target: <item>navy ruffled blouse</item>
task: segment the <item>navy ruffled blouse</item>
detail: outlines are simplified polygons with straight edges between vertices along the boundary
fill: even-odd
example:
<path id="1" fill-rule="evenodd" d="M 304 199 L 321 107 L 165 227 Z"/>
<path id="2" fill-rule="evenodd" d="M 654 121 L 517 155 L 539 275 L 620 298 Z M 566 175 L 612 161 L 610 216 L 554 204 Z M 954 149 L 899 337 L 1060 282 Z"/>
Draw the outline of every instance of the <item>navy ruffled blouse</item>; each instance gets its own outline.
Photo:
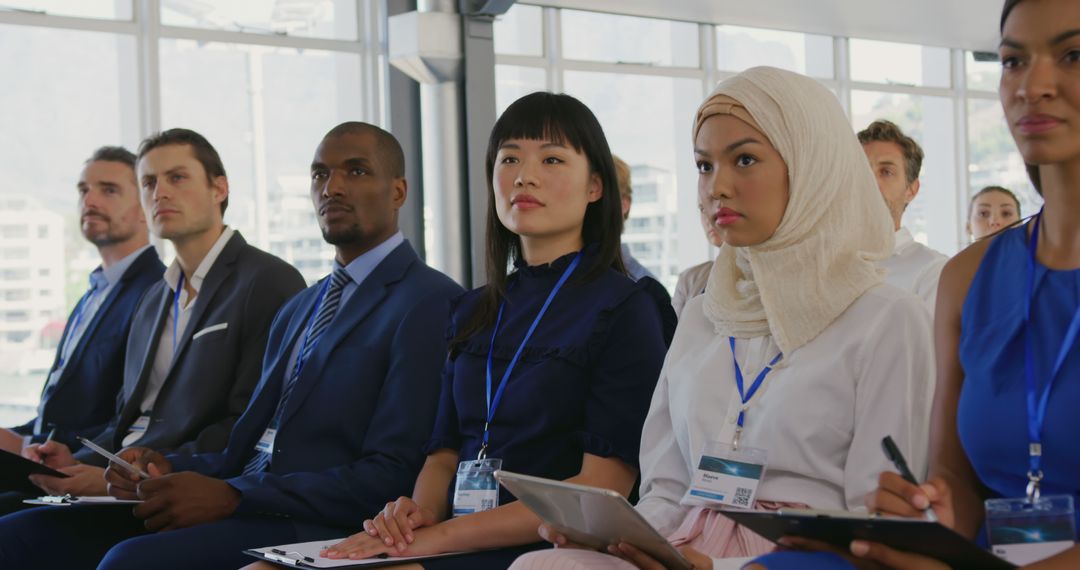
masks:
<path id="1" fill-rule="evenodd" d="M 583 453 L 616 458 L 637 467 L 641 430 L 675 324 L 675 316 L 665 290 L 649 277 L 636 282 L 610 268 L 587 282 L 581 280 L 597 250 L 589 246 L 581 264 L 554 299 L 515 366 L 490 427 L 488 457 L 502 459 L 505 470 L 562 480 L 580 472 Z M 457 450 L 460 460 L 475 460 L 480 448 L 486 413 L 485 367 L 493 330 L 490 325 L 453 348 L 444 370 L 441 398 L 432 438 L 425 447 L 428 453 L 445 448 Z M 508 280 L 506 305 L 493 352 L 493 395 L 509 363 L 552 288 L 576 254 L 569 254 L 547 265 L 530 267 L 519 261 Z M 464 294 L 452 305 L 448 339 L 467 322 L 481 297 L 482 288 Z M 501 488 L 500 505 L 515 499 Z"/>

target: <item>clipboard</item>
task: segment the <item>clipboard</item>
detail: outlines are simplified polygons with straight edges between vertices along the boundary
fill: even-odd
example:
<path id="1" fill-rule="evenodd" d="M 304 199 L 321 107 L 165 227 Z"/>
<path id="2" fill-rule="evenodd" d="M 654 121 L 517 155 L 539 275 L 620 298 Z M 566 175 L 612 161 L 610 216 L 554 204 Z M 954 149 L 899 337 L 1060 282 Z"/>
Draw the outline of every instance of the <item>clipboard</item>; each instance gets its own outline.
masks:
<path id="1" fill-rule="evenodd" d="M 385 555 L 361 560 L 324 558 L 319 555 L 323 550 L 347 538 L 340 538 L 244 550 L 243 553 L 258 559 L 276 564 L 302 568 L 320 569 L 325 568 L 374 568 L 391 566 L 428 559 L 442 558 L 461 555 L 468 552 L 455 552 L 430 555 L 390 557 Z"/>
<path id="2" fill-rule="evenodd" d="M 69 475 L 23 457 L 0 449 L 0 491 L 23 491 L 32 486 L 27 479 L 31 475 L 43 475 L 61 478 L 67 478 Z"/>
<path id="3" fill-rule="evenodd" d="M 126 505 L 139 504 L 143 502 L 142 500 L 119 499 L 111 496 L 73 496 L 68 494 L 61 496 L 42 496 L 32 499 L 27 499 L 23 500 L 23 504 L 47 506 L 67 506 L 79 504 L 82 505 Z"/>
<path id="4" fill-rule="evenodd" d="M 953 568 L 976 568 L 988 570 L 1008 570 L 1016 567 L 939 523 L 924 521 L 846 512 L 832 512 L 795 509 L 782 509 L 775 512 L 720 509 L 721 514 L 774 542 L 786 535 L 798 536 L 825 542 L 846 550 L 852 540 L 859 539 L 881 543 L 896 549 L 925 555 L 941 561 Z"/>

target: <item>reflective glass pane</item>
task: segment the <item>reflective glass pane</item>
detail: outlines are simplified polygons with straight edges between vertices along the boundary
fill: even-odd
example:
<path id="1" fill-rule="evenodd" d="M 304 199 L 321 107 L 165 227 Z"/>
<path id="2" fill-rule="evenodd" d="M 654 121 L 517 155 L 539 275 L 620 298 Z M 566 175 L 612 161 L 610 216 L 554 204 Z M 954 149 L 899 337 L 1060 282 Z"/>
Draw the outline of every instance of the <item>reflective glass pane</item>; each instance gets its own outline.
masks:
<path id="1" fill-rule="evenodd" d="M 934 87 L 947 87 L 951 86 L 950 75 L 950 57 L 949 50 L 945 48 L 856 39 L 851 39 L 849 44 L 850 50 L 851 76 L 854 81 Z"/>
<path id="2" fill-rule="evenodd" d="M 164 0 L 161 6 L 162 23 L 167 25 L 308 37 L 349 40 L 358 39 L 357 0 L 246 0 L 242 2 L 208 2 L 204 0 Z"/>
<path id="3" fill-rule="evenodd" d="M 915 239 L 945 254 L 952 255 L 958 250 L 960 239 L 959 215 L 956 204 L 956 184 L 957 162 L 955 150 L 953 100 L 949 98 L 863 91 L 852 91 L 852 120 L 856 131 L 863 129 L 874 120 L 885 119 L 892 121 L 921 145 L 925 155 L 920 176 L 921 187 L 917 196 L 909 205 L 902 219 L 902 225 L 910 229 Z"/>
<path id="4" fill-rule="evenodd" d="M 672 291 L 679 271 L 708 259 L 708 246 L 698 215 L 696 192 L 696 170 L 694 166 L 690 136 L 692 112 L 701 102 L 701 82 L 697 80 L 619 74 L 566 71 L 564 82 L 565 91 L 586 103 L 598 117 L 613 152 L 629 164 L 632 171 L 633 201 L 623 237 L 633 256 Z"/>
<path id="5" fill-rule="evenodd" d="M 1002 69 L 999 61 L 976 61 L 974 52 L 966 52 L 966 65 L 967 88 L 970 90 L 997 91 Z"/>
<path id="6" fill-rule="evenodd" d="M 501 114 L 507 107 L 517 99 L 532 92 L 546 90 L 546 70 L 541 68 L 501 65 L 495 65 L 496 93 L 496 115 Z"/>
<path id="7" fill-rule="evenodd" d="M 161 45 L 162 118 L 164 127 L 187 127 L 202 133 L 218 150 L 230 178 L 230 198 L 225 222 L 242 232 L 248 241 L 294 264 L 310 282 L 328 272 L 334 251 L 322 241 L 309 196 L 309 173 L 313 154 L 323 135 L 335 125 L 346 120 L 363 120 L 358 55 L 318 51 L 216 43 L 201 44 L 185 40 L 162 40 Z"/>
<path id="8" fill-rule="evenodd" d="M 664 20 L 569 10 L 561 10 L 562 51 L 565 59 L 589 60 L 632 64 L 695 67 L 699 66 L 698 35 L 697 24 Z"/>
<path id="9" fill-rule="evenodd" d="M 834 77 L 833 62 L 833 37 L 818 35 L 724 25 L 716 27 L 717 63 L 720 70 L 738 72 L 751 67 L 765 65 L 793 71 L 814 77 L 829 78 Z"/>
<path id="10" fill-rule="evenodd" d="M 536 56 L 543 56 L 543 13 L 541 7 L 519 4 L 515 4 L 507 13 L 497 19 L 494 24 L 494 49 L 497 54 Z"/>
<path id="11" fill-rule="evenodd" d="M 0 180 L 4 180 L 0 193 L 0 426 L 15 425 L 33 417 L 45 377 L 52 364 L 56 345 L 69 313 L 86 288 L 88 273 L 101 262 L 96 250 L 85 241 L 79 231 L 76 184 L 85 160 L 101 145 L 123 145 L 132 150 L 138 143 L 138 108 L 135 75 L 134 38 L 109 34 L 0 25 L 0 77 L 15 78 L 0 89 L 0 109 L 19 111 L 0 113 Z"/>
<path id="12" fill-rule="evenodd" d="M 55 15 L 102 19 L 132 20 L 132 0 L 4 0 L 0 5 L 0 11 L 23 11 Z"/>
<path id="13" fill-rule="evenodd" d="M 1024 164 L 1006 124 L 1000 103 L 994 100 L 970 99 L 968 103 L 969 188 L 966 196 L 970 196 L 985 186 L 993 185 L 1005 187 L 1017 195 L 1021 203 L 1021 215 L 1026 216 L 1036 213 L 1042 204 L 1042 200 L 1031 183 Z M 969 213 L 965 208 L 965 220 Z"/>

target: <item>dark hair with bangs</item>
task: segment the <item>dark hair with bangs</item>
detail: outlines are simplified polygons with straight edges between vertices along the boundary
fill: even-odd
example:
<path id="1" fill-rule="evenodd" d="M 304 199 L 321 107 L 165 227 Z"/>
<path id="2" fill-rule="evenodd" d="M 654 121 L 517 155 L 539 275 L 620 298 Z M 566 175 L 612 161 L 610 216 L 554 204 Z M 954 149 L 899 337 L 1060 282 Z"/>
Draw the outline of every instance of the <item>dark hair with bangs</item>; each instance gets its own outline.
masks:
<path id="1" fill-rule="evenodd" d="M 1006 0 L 1003 6 L 1000 22 L 1000 33 L 1003 35 L 1005 25 L 1008 18 L 1011 13 L 1023 0 Z M 1026 170 L 1035 189 L 1042 196 L 1041 183 L 1041 178 L 1038 165 L 1029 164 L 1025 163 Z"/>
<path id="2" fill-rule="evenodd" d="M 486 239 L 486 266 L 487 286 L 474 313 L 451 342 L 452 347 L 494 323 L 499 306 L 505 297 L 507 280 L 507 264 L 523 255 L 521 237 L 506 228 L 498 218 L 494 196 L 493 173 L 499 148 L 505 141 L 513 139 L 546 140 L 571 147 L 586 156 L 592 173 L 599 176 L 602 186 L 602 198 L 587 205 L 581 234 L 585 245 L 595 244 L 600 248 L 595 258 L 573 281 L 582 282 L 596 278 L 610 267 L 625 275 L 626 271 L 620 252 L 620 238 L 623 222 L 621 203 L 613 158 L 603 130 L 595 116 L 587 106 L 572 96 L 547 92 L 536 92 L 522 97 L 509 106 L 497 120 L 490 135 L 486 157 L 486 176 L 488 192 Z"/>

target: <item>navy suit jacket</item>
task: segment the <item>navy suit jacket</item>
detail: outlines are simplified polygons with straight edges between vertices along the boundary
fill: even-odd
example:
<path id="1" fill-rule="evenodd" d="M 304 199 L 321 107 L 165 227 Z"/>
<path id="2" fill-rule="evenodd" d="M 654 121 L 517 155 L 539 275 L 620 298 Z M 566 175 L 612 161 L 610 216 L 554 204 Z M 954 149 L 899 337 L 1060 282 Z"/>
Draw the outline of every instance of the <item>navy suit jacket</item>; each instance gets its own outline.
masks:
<path id="1" fill-rule="evenodd" d="M 56 428 L 55 440 L 64 443 L 74 450 L 81 447 L 75 436 L 94 438 L 104 429 L 115 412 L 117 398 L 122 382 L 127 336 L 136 306 L 148 288 L 161 280 L 165 269 L 155 249 L 151 247 L 136 257 L 101 304 L 93 319 L 89 322 L 78 344 L 72 352 L 56 384 L 43 388 L 41 409 L 42 431 L 35 432 L 36 419 L 12 429 L 17 433 L 31 436 L 34 442 L 43 442 L 51 429 Z M 58 366 L 61 350 L 74 322 L 69 317 L 49 374 Z"/>
<path id="2" fill-rule="evenodd" d="M 225 479 L 243 495 L 236 515 L 260 514 L 292 517 L 300 540 L 325 536 L 325 528 L 354 529 L 396 497 L 410 494 L 424 461 L 423 442 L 430 436 L 440 391 L 440 372 L 447 356 L 445 334 L 451 300 L 464 290 L 445 275 L 425 265 L 406 241 L 394 249 L 370 274 L 347 301 L 312 352 L 289 399 L 276 436 L 272 465 L 266 473 L 241 475 L 277 408 L 290 354 L 305 331 L 319 293 L 321 281 L 290 300 L 275 318 L 267 345 L 261 380 L 246 411 L 234 427 L 225 452 L 169 455 L 175 471 L 190 470 Z"/>
<path id="3" fill-rule="evenodd" d="M 272 319 L 285 301 L 303 289 L 304 281 L 296 269 L 282 260 L 250 245 L 236 232 L 221 251 L 208 273 L 195 299 L 188 325 L 179 338 L 178 348 L 155 403 L 151 422 L 137 445 L 164 450 L 219 451 L 225 447 L 232 427 L 247 405 L 259 377 L 260 363 Z M 118 407 L 105 430 L 94 441 L 112 452 L 118 450 L 130 427 L 141 414 L 142 401 L 148 384 L 159 341 L 171 342 L 170 333 L 163 332 L 166 315 L 172 308 L 173 294 L 163 279 L 159 279 L 146 293 L 136 310 L 127 340 L 127 352 Z M 76 453 L 76 459 L 94 465 L 104 466 L 108 461 L 86 448 Z"/>

